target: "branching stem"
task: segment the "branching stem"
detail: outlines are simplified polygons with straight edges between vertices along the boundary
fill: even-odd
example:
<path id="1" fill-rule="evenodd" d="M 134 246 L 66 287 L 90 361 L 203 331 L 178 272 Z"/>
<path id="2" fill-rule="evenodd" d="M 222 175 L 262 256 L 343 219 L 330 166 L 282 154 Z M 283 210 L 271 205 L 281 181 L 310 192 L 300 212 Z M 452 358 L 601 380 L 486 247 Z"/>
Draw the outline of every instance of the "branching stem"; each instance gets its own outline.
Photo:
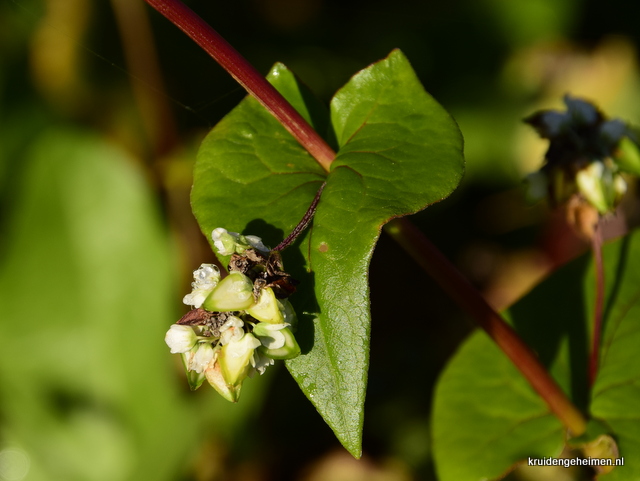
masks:
<path id="1" fill-rule="evenodd" d="M 573 435 L 581 435 L 585 430 L 586 422 L 579 410 L 575 407 L 549 374 L 528 346 L 521 340 L 517 334 L 486 302 L 481 295 L 430 242 L 418 229 L 406 219 L 395 219 L 386 226 L 387 231 L 443 288 L 462 308 L 466 310 L 508 356 L 554 413 Z M 284 126 L 317 161 L 328 173 L 335 154 L 332 149 L 276 90 L 214 30 L 178 0 L 145 0 L 187 34 L 219 63 Z M 306 226 L 316 208 L 312 205 L 304 218 L 288 238 L 275 249 L 279 250 L 290 243 Z M 314 202 L 316 205 L 322 191 L 322 186 Z"/>
<path id="2" fill-rule="evenodd" d="M 588 376 L 590 387 L 594 382 L 598 371 L 600 346 L 601 342 L 602 320 L 604 301 L 604 283 L 605 283 L 603 266 L 602 249 L 603 238 L 602 233 L 602 222 L 600 218 L 596 225 L 592 239 L 592 250 L 594 258 L 595 272 L 595 301 L 593 315 L 593 328 L 591 352 L 590 355 Z"/>

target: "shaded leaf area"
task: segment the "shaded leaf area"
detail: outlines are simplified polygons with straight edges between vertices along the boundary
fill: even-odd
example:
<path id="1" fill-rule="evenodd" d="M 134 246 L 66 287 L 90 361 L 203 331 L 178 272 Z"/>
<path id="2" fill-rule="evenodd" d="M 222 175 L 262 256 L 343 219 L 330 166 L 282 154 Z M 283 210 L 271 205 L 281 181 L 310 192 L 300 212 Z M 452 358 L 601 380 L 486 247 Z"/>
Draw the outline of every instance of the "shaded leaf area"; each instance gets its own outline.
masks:
<path id="1" fill-rule="evenodd" d="M 3 239 L 0 263 L 0 337 L 4 341 L 0 356 L 2 432 L 2 448 L 20 449 L 30 460 L 29 480 L 72 479 L 95 480 L 172 479 L 181 471 L 184 460 L 199 438 L 197 426 L 168 371 L 169 356 L 162 340 L 166 326 L 172 323 L 175 292 L 172 280 L 171 252 L 145 179 L 126 155 L 94 136 L 78 130 L 55 128 L 33 137 L 29 151 L 19 162 L 23 167 L 11 204 L 8 234 Z"/>
<path id="2" fill-rule="evenodd" d="M 589 401 L 587 381 L 588 340 L 590 335 L 595 279 L 590 259 L 587 255 L 556 272 L 510 309 L 507 316 L 523 339 L 534 349 L 560 385 L 578 407 L 605 424 L 618 443 L 621 456 L 625 456 L 625 466 L 615 470 L 601 479 L 629 480 L 638 478 L 640 465 L 628 456 L 640 447 L 640 363 L 635 353 L 640 342 L 640 280 L 636 266 L 640 261 L 640 232 L 636 231 L 628 237 L 605 246 L 604 253 L 607 304 L 600 370 Z M 564 446 L 565 436 L 563 427 L 507 358 L 483 332 L 476 332 L 462 346 L 442 374 L 436 390 L 433 422 L 435 459 L 439 476 L 443 481 L 495 479 L 506 473 L 518 462 L 529 457 L 559 456 Z"/>
<path id="3" fill-rule="evenodd" d="M 263 237 L 268 245 L 275 246 L 301 219 L 321 183 L 327 181 L 312 227 L 295 247 L 284 252 L 285 267 L 302 281 L 298 292 L 291 299 L 301 319 L 298 335 L 304 354 L 286 363 L 292 375 L 346 448 L 356 456 L 360 455 L 364 399 L 366 387 L 370 327 L 368 265 L 382 225 L 391 218 L 415 212 L 447 196 L 457 185 L 463 173 L 462 139 L 455 122 L 425 91 L 402 53 L 394 50 L 390 56 L 355 75 L 331 102 L 331 129 L 328 114 L 283 65 L 276 65 L 268 77 L 273 84 L 314 127 L 340 146 L 329 176 L 254 99 L 247 98 L 215 127 L 203 143 L 195 169 L 192 205 L 203 232 L 207 237 L 216 226 Z"/>
<path id="4" fill-rule="evenodd" d="M 607 301 L 605 309 L 604 329 L 599 372 L 592 389 L 590 410 L 593 417 L 600 420 L 609 427 L 617 442 L 620 454 L 625 460 L 624 467 L 617 468 L 607 475 L 601 476 L 601 480 L 634 480 L 640 478 L 640 460 L 637 455 L 640 451 L 640 360 L 638 354 L 640 342 L 640 231 L 633 234 L 605 250 L 605 275 L 607 290 Z M 593 288 L 588 298 L 594 298 Z"/>

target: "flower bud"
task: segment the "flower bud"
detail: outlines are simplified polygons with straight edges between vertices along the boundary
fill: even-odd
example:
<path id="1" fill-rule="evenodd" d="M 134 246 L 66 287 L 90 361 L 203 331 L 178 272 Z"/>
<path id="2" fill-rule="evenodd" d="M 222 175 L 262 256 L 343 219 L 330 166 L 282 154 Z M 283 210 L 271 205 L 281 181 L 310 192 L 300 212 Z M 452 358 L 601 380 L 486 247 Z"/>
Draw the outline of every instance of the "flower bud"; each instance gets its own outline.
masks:
<path id="1" fill-rule="evenodd" d="M 260 295 L 257 302 L 251 307 L 246 312 L 256 319 L 263 322 L 274 324 L 280 324 L 284 322 L 284 317 L 279 307 L 278 302 L 271 287 L 260 289 Z"/>
<path id="2" fill-rule="evenodd" d="M 167 332 L 165 336 L 165 341 L 169 348 L 171 353 L 184 353 L 191 350 L 195 345 L 197 341 L 197 335 L 191 326 L 173 324 Z"/>
<path id="3" fill-rule="evenodd" d="M 292 359 L 298 356 L 301 351 L 299 346 L 295 338 L 290 329 L 288 327 L 278 330 L 277 332 L 283 336 L 285 341 L 283 346 L 278 348 L 271 348 L 261 345 L 258 349 L 261 353 L 270 358 L 275 359 Z"/>
<path id="4" fill-rule="evenodd" d="M 205 300 L 203 304 L 204 309 L 211 311 L 224 312 L 229 311 L 244 310 L 249 308 L 254 305 L 253 290 L 253 285 L 250 279 L 240 272 L 232 272 L 218 284 Z"/>
<path id="5" fill-rule="evenodd" d="M 250 363 L 254 350 L 262 344 L 251 333 L 247 333 L 238 341 L 230 342 L 222 347 L 219 354 L 218 359 L 224 379 L 229 386 L 238 386 L 248 374 L 250 367 Z"/>

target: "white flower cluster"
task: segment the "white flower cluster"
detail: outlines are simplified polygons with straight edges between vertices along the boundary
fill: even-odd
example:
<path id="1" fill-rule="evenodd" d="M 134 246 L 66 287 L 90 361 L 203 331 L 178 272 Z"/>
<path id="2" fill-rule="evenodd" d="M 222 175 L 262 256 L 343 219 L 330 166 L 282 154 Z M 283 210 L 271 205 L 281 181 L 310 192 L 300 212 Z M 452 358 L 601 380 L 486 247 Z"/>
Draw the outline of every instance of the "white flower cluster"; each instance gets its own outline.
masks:
<path id="1" fill-rule="evenodd" d="M 291 330 L 296 321 L 293 309 L 287 299 L 277 299 L 273 289 L 263 283 L 254 285 L 254 281 L 243 272 L 233 271 L 222 280 L 218 268 L 211 264 L 203 264 L 194 273 L 192 292 L 184 297 L 183 302 L 198 309 L 196 316 L 190 315 L 187 324 L 173 324 L 164 338 L 172 353 L 181 353 L 191 389 L 197 389 L 205 379 L 224 397 L 233 402 L 237 401 L 243 380 L 256 374 L 263 374 L 266 368 L 274 363 L 274 359 L 289 359 L 299 355 L 300 349 Z M 243 236 L 218 228 L 213 231 L 214 246 L 220 255 L 236 254 L 241 256 L 251 249 L 257 250 L 264 254 L 270 253 L 258 236 Z"/>

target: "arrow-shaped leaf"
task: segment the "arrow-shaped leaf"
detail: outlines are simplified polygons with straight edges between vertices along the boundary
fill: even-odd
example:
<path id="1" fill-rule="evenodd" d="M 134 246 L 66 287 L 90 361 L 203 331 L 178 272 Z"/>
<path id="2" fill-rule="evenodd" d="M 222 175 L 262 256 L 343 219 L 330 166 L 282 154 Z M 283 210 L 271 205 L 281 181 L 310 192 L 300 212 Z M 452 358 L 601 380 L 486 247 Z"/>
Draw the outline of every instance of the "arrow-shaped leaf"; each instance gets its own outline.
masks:
<path id="1" fill-rule="evenodd" d="M 292 375 L 346 448 L 356 456 L 360 455 L 364 400 L 366 388 L 370 321 L 368 277 L 369 262 L 382 226 L 392 218 L 413 213 L 447 196 L 458 184 L 463 172 L 462 139 L 456 124 L 441 106 L 426 93 L 402 53 L 394 50 L 389 57 L 356 74 L 336 95 L 331 104 L 331 123 L 340 149 L 328 175 L 254 99 L 247 98 L 218 124 L 204 141 L 196 165 L 192 201 L 194 212 L 207 237 L 216 226 L 261 236 L 268 245 L 275 246 L 301 219 L 323 180 L 327 182 L 311 228 L 303 240 L 284 253 L 285 265 L 302 282 L 298 292 L 291 299 L 301 320 L 298 334 L 303 354 L 287 364 Z M 327 132 L 327 115 L 283 65 L 275 65 L 268 79 L 319 132 Z"/>

